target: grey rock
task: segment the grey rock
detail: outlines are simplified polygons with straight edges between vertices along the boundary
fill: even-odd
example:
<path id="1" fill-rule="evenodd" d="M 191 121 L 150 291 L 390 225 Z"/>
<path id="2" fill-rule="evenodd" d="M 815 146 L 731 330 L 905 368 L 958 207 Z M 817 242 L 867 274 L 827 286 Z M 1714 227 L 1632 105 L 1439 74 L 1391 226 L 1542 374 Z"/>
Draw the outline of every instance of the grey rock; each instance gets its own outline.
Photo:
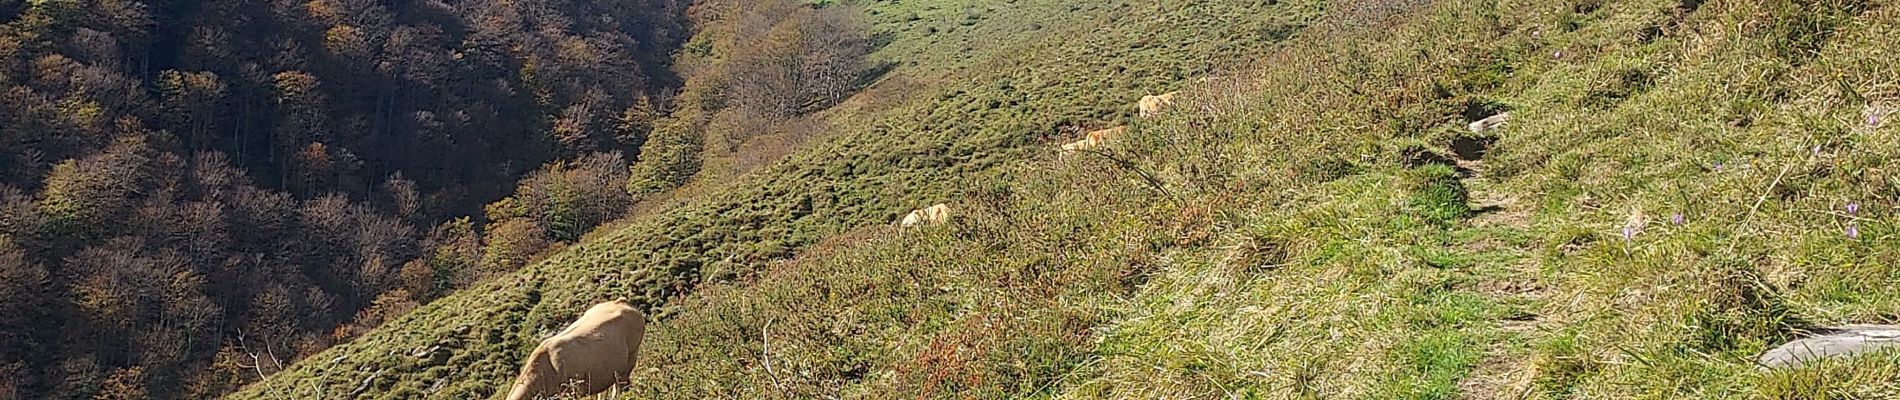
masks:
<path id="1" fill-rule="evenodd" d="M 415 351 L 411 353 L 411 357 L 420 358 L 428 356 L 437 352 L 443 348 L 438 345 L 426 348 L 419 348 Z"/>
<path id="2" fill-rule="evenodd" d="M 362 394 L 371 388 L 375 381 L 383 375 L 383 371 L 380 370 L 365 379 L 351 392 L 351 396 L 356 396 Z"/>
<path id="3" fill-rule="evenodd" d="M 1845 358 L 1887 349 L 1900 349 L 1900 325 L 1873 325 L 1858 324 L 1825 328 L 1814 331 L 1815 335 L 1789 342 L 1766 352 L 1759 358 L 1758 363 L 1763 369 L 1795 368 L 1807 363 L 1829 358 Z"/>
<path id="4" fill-rule="evenodd" d="M 1482 133 L 1497 129 L 1507 124 L 1511 116 L 1509 112 L 1494 115 L 1468 124 L 1468 129 L 1473 133 Z"/>

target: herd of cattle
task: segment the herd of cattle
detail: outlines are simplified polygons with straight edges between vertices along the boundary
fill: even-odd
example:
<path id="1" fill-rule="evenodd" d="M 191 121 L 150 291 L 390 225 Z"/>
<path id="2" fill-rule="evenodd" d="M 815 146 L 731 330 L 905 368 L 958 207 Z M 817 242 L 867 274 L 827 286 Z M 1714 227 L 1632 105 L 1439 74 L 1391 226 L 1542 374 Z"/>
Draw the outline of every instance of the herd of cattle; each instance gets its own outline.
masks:
<path id="1" fill-rule="evenodd" d="M 595 395 L 627 381 L 633 369 L 644 334 L 647 316 L 623 299 L 593 305 L 567 328 L 541 342 L 524 363 L 508 395 L 507 400 L 530 400 L 566 394 Z M 1815 329 L 1813 336 L 1793 341 L 1764 354 L 1758 362 L 1764 369 L 1788 367 L 1819 359 L 1848 356 L 1889 348 L 1900 348 L 1900 325 L 1849 325 L 1844 327 Z M 948 222 L 951 211 L 949 205 L 941 203 L 909 212 L 896 223 L 905 228 Z M 1062 152 L 1067 153 L 1098 148 L 1123 135 L 1127 129 L 1125 125 L 1092 131 L 1078 141 L 1062 145 Z M 1174 102 L 1175 92 L 1143 97 L 1138 104 L 1140 118 L 1151 118 L 1159 115 Z M 1501 113 L 1469 123 L 1468 130 L 1481 133 L 1505 127 L 1511 119 L 1510 113 Z M 1878 125 L 1879 116 L 1869 116 L 1869 124 Z"/>
<path id="2" fill-rule="evenodd" d="M 1090 131 L 1080 140 L 1062 145 L 1061 150 L 1065 153 L 1087 150 L 1096 149 L 1125 134 L 1127 130 L 1127 126 L 1117 126 L 1110 128 Z M 1137 103 L 1138 115 L 1142 118 L 1150 118 L 1158 116 L 1167 108 L 1173 104 L 1177 92 L 1171 92 L 1166 94 L 1145 96 Z"/>
<path id="3" fill-rule="evenodd" d="M 558 333 L 542 341 L 525 361 L 506 399 L 511 400 L 533 400 L 566 394 L 593 395 L 607 391 L 616 384 L 626 382 L 633 369 L 644 334 L 646 319 L 645 314 L 622 299 L 594 305 L 584 312 L 579 319 Z M 928 207 L 913 210 L 898 221 L 898 225 L 905 228 L 942 223 L 950 219 L 949 205 L 940 203 Z M 1060 146 L 1064 153 L 1097 148 L 1123 135 L 1127 129 L 1124 125 L 1090 132 L 1083 139 Z M 1156 117 L 1174 102 L 1175 92 L 1159 95 L 1144 96 L 1138 103 L 1138 114 L 1143 118 Z"/>

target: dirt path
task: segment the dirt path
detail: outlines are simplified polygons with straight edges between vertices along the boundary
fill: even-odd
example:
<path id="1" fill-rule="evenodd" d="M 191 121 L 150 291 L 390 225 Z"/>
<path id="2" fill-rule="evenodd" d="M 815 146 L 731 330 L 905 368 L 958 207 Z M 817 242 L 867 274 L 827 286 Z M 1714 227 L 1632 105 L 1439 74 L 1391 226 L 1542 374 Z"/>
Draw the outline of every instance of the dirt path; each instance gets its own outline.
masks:
<path id="1" fill-rule="evenodd" d="M 1511 310 L 1477 335 L 1486 342 L 1485 355 L 1459 384 L 1461 399 L 1523 399 L 1530 395 L 1533 376 L 1528 343 L 1541 334 L 1543 316 L 1538 314 L 1544 299 L 1545 288 L 1539 273 L 1541 268 L 1532 234 L 1533 212 L 1522 198 L 1505 190 L 1488 174 L 1480 152 L 1474 157 L 1471 152 L 1459 151 L 1458 168 L 1469 172 L 1464 182 L 1475 214 L 1453 233 L 1459 251 L 1477 261 L 1469 270 L 1475 276 L 1473 291 Z"/>

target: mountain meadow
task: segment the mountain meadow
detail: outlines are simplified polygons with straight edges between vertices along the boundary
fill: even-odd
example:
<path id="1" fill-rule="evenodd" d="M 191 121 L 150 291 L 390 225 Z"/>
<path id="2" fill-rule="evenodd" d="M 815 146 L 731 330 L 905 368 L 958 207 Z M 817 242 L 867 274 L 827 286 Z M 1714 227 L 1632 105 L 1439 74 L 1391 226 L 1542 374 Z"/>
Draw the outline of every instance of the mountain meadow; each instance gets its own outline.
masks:
<path id="1" fill-rule="evenodd" d="M 1900 3 L 1884 0 L 419 0 L 0 0 L 0 399 L 503 399 L 539 345 L 597 303 L 620 299 L 646 315 L 636 363 L 626 385 L 588 398 L 877 399 L 1900 399 L 1900 350 L 1779 365 L 1766 362 L 1780 345 L 1853 327 L 1900 323 L 1900 74 Z M 1874 335 L 1864 342 L 1900 348 L 1900 338 Z"/>

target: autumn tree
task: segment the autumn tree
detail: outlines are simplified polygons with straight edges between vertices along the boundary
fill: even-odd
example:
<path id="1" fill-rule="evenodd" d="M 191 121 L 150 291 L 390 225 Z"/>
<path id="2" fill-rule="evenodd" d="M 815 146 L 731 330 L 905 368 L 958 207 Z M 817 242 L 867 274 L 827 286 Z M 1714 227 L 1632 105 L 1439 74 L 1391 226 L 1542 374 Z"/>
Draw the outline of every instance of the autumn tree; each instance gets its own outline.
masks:
<path id="1" fill-rule="evenodd" d="M 310 192 L 310 183 L 318 183 L 331 169 L 331 152 L 325 142 L 328 138 L 328 116 L 325 96 L 320 89 L 318 79 L 307 73 L 293 71 L 275 74 L 273 79 L 277 94 L 276 101 L 280 117 L 271 148 L 280 170 L 279 181 L 285 183 L 296 192 Z"/>
<path id="2" fill-rule="evenodd" d="M 573 242 L 593 228 L 625 212 L 632 202 L 632 197 L 620 186 L 629 178 L 627 165 L 619 152 L 591 154 L 576 160 L 555 162 L 530 175 L 519 183 L 515 195 L 488 205 L 486 214 L 489 220 L 485 239 L 484 266 L 494 270 L 511 270 L 519 267 L 554 242 Z"/>
<path id="3" fill-rule="evenodd" d="M 79 159 L 70 159 L 55 165 L 45 181 L 35 212 L 45 218 L 47 233 L 53 237 L 81 241 L 96 237 L 112 227 L 110 222 L 127 211 L 142 182 L 148 177 L 151 152 L 142 136 L 123 136 L 103 153 Z"/>
<path id="4" fill-rule="evenodd" d="M 173 133 L 181 135 L 189 149 L 196 150 L 211 148 L 210 140 L 217 134 L 227 88 L 215 73 L 207 72 L 186 72 L 169 70 L 161 73 L 157 83 L 160 94 L 161 108 L 168 124 L 180 130 Z"/>
<path id="5" fill-rule="evenodd" d="M 470 286 L 479 280 L 490 276 L 493 272 L 480 269 L 483 248 L 478 233 L 470 218 L 464 217 L 445 222 L 432 229 L 425 240 L 423 247 L 427 253 L 405 266 L 404 273 L 405 288 L 421 299 L 433 299 L 450 290 Z"/>
<path id="6" fill-rule="evenodd" d="M 631 198 L 620 185 L 628 179 L 628 168 L 619 152 L 591 154 L 573 161 L 557 161 L 523 179 L 519 184 L 515 196 L 526 210 L 526 217 L 534 220 L 548 232 L 553 240 L 572 242 L 592 228 L 623 212 L 631 204 Z"/>
<path id="7" fill-rule="evenodd" d="M 146 390 L 146 378 L 144 368 L 135 366 L 115 370 L 108 375 L 97 393 L 91 399 L 96 400 L 137 400 L 151 398 Z"/>
<path id="8" fill-rule="evenodd" d="M 13 310 L 0 315 L 0 326 L 14 327 L 0 331 L 0 360 L 21 360 L 49 346 L 44 335 L 52 325 L 46 323 L 48 301 L 52 298 L 47 288 L 51 282 L 47 271 L 41 266 L 29 260 L 23 250 L 18 247 L 4 234 L 0 234 L 0 310 Z"/>
<path id="9" fill-rule="evenodd" d="M 639 96 L 634 103 L 623 110 L 615 121 L 615 140 L 619 143 L 620 147 L 632 149 L 640 149 L 653 129 L 655 124 L 664 114 L 654 103 L 649 96 Z"/>
<path id="10" fill-rule="evenodd" d="M 698 172 L 702 165 L 701 153 L 704 148 L 703 137 L 691 126 L 676 123 L 656 127 L 642 145 L 638 162 L 631 166 L 625 190 L 633 196 L 643 196 L 678 187 Z"/>
<path id="11" fill-rule="evenodd" d="M 856 14 L 860 11 L 848 6 L 837 5 L 817 8 L 804 7 L 785 0 L 776 0 L 757 5 L 742 23 L 739 34 L 743 37 L 758 37 L 757 41 L 745 41 L 732 51 L 726 69 L 732 83 L 729 94 L 736 105 L 775 119 L 782 119 L 840 101 L 856 88 L 866 70 L 865 57 L 870 52 L 868 31 Z"/>
<path id="12" fill-rule="evenodd" d="M 218 341 L 200 339 L 216 337 L 214 333 L 223 313 L 203 292 L 204 280 L 182 257 L 171 251 L 148 251 L 144 240 L 124 236 L 81 251 L 66 261 L 66 279 L 72 282 L 73 305 L 86 319 L 89 331 L 99 333 L 77 343 L 111 365 L 143 365 L 164 373 L 144 378 L 164 382 L 178 378 L 177 369 L 187 361 L 189 355 L 214 348 Z"/>
<path id="13" fill-rule="evenodd" d="M 550 242 L 546 230 L 534 221 L 524 217 L 512 217 L 491 222 L 485 225 L 483 241 L 485 247 L 482 256 L 481 268 L 490 271 L 511 271 L 525 265 L 549 246 Z M 508 198 L 489 207 L 491 216 L 497 214 L 498 208 L 511 210 L 500 211 L 501 214 L 518 214 L 524 212 L 511 209 L 517 207 L 517 203 Z"/>

